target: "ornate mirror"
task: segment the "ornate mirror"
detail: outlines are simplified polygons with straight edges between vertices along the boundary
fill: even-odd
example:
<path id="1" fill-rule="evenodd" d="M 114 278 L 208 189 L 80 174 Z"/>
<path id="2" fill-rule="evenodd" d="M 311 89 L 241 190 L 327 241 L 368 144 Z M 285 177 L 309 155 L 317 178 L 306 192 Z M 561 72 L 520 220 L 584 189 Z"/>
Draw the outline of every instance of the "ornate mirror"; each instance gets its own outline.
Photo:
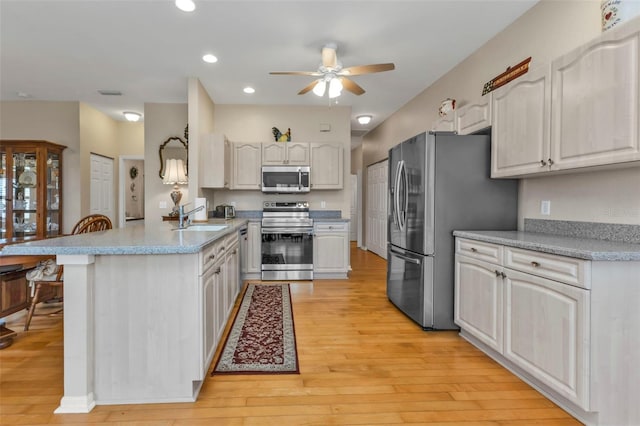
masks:
<path id="1" fill-rule="evenodd" d="M 182 159 L 186 167 L 186 174 L 188 174 L 188 125 L 184 132 L 185 139 L 178 137 L 170 137 L 160 145 L 159 151 L 160 163 L 160 168 L 159 175 L 161 179 L 164 178 L 165 170 L 164 170 L 167 159 Z"/>

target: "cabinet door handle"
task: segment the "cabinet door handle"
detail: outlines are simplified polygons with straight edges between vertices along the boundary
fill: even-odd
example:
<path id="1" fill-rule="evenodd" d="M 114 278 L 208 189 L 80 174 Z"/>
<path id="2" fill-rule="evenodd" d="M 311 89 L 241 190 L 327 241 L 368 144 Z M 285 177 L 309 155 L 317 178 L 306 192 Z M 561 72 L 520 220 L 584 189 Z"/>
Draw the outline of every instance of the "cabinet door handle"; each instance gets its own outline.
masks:
<path id="1" fill-rule="evenodd" d="M 237 252 L 237 250 L 234 250 L 231 254 L 235 255 Z"/>
<path id="2" fill-rule="evenodd" d="M 531 264 L 531 266 L 535 267 L 539 267 L 540 265 L 541 264 L 535 261 L 532 261 Z"/>
<path id="3" fill-rule="evenodd" d="M 554 164 L 553 160 L 550 158 L 548 159 L 548 163 L 550 166 Z"/>
<path id="4" fill-rule="evenodd" d="M 501 276 L 503 279 L 507 278 L 506 274 L 503 272 L 501 272 Z"/>
<path id="5" fill-rule="evenodd" d="M 547 162 L 544 160 L 540 160 L 541 166 L 543 167 L 547 165 Z"/>
<path id="6" fill-rule="evenodd" d="M 477 251 L 477 249 L 473 247 L 472 248 L 471 246 L 470 251 L 476 253 Z"/>
<path id="7" fill-rule="evenodd" d="M 215 259 L 215 255 L 213 254 L 212 254 L 208 256 L 208 260 L 212 260 Z"/>
<path id="8" fill-rule="evenodd" d="M 216 271 L 213 273 L 217 275 L 220 274 L 221 270 L 221 269 L 219 266 Z"/>
<path id="9" fill-rule="evenodd" d="M 497 270 L 495 270 L 495 273 L 496 277 L 500 277 L 501 276 L 501 272 Z"/>

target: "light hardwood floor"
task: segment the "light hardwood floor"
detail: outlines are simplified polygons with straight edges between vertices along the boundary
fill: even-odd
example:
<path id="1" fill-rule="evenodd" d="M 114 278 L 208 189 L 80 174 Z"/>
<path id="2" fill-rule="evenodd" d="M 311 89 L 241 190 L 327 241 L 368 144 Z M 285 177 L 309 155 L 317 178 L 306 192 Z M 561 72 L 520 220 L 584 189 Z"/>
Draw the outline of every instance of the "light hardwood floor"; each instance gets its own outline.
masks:
<path id="1" fill-rule="evenodd" d="M 88 425 L 253 425 L 411 424 L 488 425 L 580 425 L 577 421 L 533 389 L 462 339 L 454 332 L 424 332 L 389 303 L 385 291 L 385 261 L 376 255 L 352 248 L 352 272 L 348 280 L 326 280 L 292 285 L 293 307 L 301 374 L 297 375 L 232 375 L 208 377 L 196 403 L 98 406 L 90 414 L 52 415 L 62 395 L 62 321 L 60 317 L 34 317 L 30 332 L 20 332 L 13 346 L 0 351 L 0 425 L 71 424 Z M 8 325 L 15 330 L 22 330 L 24 314 L 11 316 Z"/>

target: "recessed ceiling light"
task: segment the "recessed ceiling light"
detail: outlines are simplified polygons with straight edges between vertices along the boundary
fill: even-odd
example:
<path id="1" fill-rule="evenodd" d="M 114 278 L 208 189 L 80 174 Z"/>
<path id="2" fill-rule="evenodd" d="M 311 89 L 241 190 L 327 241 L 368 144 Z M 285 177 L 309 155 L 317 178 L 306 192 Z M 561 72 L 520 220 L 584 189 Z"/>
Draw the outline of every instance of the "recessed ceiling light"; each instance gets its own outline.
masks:
<path id="1" fill-rule="evenodd" d="M 255 89 L 251 87 L 246 87 L 243 89 L 244 93 L 251 94 L 255 93 Z"/>
<path id="2" fill-rule="evenodd" d="M 216 63 L 218 60 L 219 59 L 215 56 L 211 54 L 206 54 L 202 57 L 203 61 L 204 61 L 208 63 Z"/>
<path id="3" fill-rule="evenodd" d="M 123 114 L 128 121 L 132 122 L 136 122 L 140 120 L 141 116 L 141 114 L 136 112 L 132 112 L 126 111 L 127 112 L 123 112 Z"/>
<path id="4" fill-rule="evenodd" d="M 191 12 L 195 10 L 195 3 L 191 0 L 175 0 L 175 3 L 176 7 L 185 12 Z"/>
<path id="5" fill-rule="evenodd" d="M 365 125 L 370 123 L 372 119 L 372 116 L 370 115 L 360 115 L 362 116 L 358 116 L 357 119 L 360 124 Z"/>

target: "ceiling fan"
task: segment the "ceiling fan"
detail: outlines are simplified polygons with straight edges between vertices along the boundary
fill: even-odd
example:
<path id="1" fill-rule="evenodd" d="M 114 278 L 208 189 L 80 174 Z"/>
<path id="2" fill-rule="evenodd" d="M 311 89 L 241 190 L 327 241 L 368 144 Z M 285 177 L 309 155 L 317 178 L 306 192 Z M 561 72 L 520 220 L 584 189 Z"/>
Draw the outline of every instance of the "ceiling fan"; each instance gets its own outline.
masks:
<path id="1" fill-rule="evenodd" d="M 362 95 L 366 90 L 347 77 L 372 73 L 394 70 L 396 66 L 392 63 L 375 64 L 355 66 L 343 68 L 342 63 L 337 60 L 336 51 L 337 47 L 334 43 L 325 45 L 322 49 L 322 62 L 316 71 L 307 71 L 269 72 L 273 75 L 297 75 L 314 76 L 319 78 L 302 89 L 298 94 L 302 95 L 312 90 L 318 96 L 323 96 L 328 84 L 329 88 L 329 97 L 334 98 L 340 95 L 343 88 L 356 95 Z"/>

